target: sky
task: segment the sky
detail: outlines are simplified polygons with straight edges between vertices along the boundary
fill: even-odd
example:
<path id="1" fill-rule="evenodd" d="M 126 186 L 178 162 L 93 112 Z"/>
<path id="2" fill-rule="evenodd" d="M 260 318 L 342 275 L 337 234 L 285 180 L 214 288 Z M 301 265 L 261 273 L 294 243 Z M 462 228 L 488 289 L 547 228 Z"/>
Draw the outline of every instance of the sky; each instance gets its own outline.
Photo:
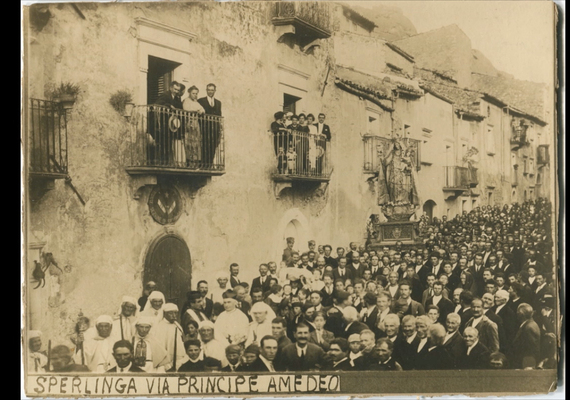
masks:
<path id="1" fill-rule="evenodd" d="M 456 0 L 454 1 L 386 1 L 381 3 L 400 8 L 405 16 L 413 23 L 418 33 L 425 32 L 448 25 L 457 24 L 471 40 L 473 48 L 482 52 L 497 69 L 508 73 L 519 79 L 551 84 L 554 74 L 554 13 L 552 1 L 464 1 Z M 365 7 L 373 7 L 373 1 L 359 2 L 355 4 Z"/>

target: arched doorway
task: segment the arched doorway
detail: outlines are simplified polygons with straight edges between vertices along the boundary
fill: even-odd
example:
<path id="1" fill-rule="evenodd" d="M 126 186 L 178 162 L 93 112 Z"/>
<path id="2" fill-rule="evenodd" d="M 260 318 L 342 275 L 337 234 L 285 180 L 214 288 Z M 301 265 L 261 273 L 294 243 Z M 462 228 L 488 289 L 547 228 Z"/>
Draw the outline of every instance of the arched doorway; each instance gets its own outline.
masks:
<path id="1" fill-rule="evenodd" d="M 306 235 L 299 221 L 293 218 L 286 226 L 283 232 L 283 236 L 282 247 L 286 249 L 286 238 L 291 237 L 295 238 L 295 243 L 293 248 L 299 251 L 303 251 L 307 246 L 308 238 L 307 240 Z"/>
<path id="2" fill-rule="evenodd" d="M 177 304 L 180 309 L 186 300 L 186 293 L 191 289 L 191 261 L 190 252 L 184 240 L 177 236 L 170 234 L 159 238 L 151 245 L 146 256 L 143 278 L 143 284 L 151 280 L 156 282 L 158 290 L 162 291 L 167 301 Z"/>
<path id="3" fill-rule="evenodd" d="M 430 222 L 431 222 L 433 217 L 436 205 L 436 203 L 432 200 L 428 200 L 424 203 L 423 207 L 423 211 L 428 217 Z"/>

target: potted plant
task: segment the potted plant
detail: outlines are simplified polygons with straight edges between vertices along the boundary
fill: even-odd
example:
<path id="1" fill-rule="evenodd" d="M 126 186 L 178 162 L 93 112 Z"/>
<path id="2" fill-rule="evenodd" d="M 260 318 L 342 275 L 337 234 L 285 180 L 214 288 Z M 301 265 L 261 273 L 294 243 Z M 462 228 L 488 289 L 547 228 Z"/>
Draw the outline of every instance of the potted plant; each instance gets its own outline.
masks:
<path id="1" fill-rule="evenodd" d="M 128 90 L 119 90 L 110 96 L 109 102 L 113 108 L 123 116 L 126 117 L 130 117 L 132 110 L 134 106 L 132 95 Z"/>
<path id="2" fill-rule="evenodd" d="M 63 109 L 67 110 L 72 108 L 80 91 L 80 87 L 78 85 L 68 82 L 63 82 L 59 84 L 61 85 L 55 87 L 54 89 L 50 90 L 51 94 L 50 96 L 54 102 L 59 103 Z"/>

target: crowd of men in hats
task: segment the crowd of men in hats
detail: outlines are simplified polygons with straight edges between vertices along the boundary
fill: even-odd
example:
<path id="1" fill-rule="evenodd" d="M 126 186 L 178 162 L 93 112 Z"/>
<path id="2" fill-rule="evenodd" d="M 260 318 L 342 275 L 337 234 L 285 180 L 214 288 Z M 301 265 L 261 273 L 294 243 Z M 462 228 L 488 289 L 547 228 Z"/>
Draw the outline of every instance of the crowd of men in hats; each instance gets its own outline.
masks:
<path id="1" fill-rule="evenodd" d="M 338 370 L 422 370 L 503 368 L 526 369 L 555 368 L 557 364 L 557 300 L 552 257 L 551 204 L 543 199 L 502 207 L 482 207 L 448 220 L 422 217 L 420 223 L 423 244 L 405 248 L 401 243 L 375 250 L 352 242 L 347 250 L 338 246 L 334 257 L 331 245 L 318 245 L 311 240 L 305 253 L 296 252 L 294 238 L 288 238 L 279 267 L 276 262 L 261 263 L 258 276 L 249 284 L 240 279 L 240 265 L 232 262 L 227 273 L 218 274 L 214 286 L 203 280 L 189 293 L 182 309 L 167 301 L 154 282 L 147 282 L 141 298 L 124 297 L 114 317 L 102 314 L 89 329 L 89 321 L 84 317 L 72 338 L 73 346 L 59 345 L 50 349 L 49 358 L 42 350 L 41 331 L 29 332 L 28 371 L 33 372 L 175 372 L 224 371 L 234 372 Z"/>

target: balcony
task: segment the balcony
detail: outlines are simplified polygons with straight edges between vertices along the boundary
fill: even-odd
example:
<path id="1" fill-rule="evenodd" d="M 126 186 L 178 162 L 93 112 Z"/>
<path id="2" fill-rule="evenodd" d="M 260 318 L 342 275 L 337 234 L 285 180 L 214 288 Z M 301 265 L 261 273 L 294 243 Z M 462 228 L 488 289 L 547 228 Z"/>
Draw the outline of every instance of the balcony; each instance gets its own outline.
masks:
<path id="1" fill-rule="evenodd" d="M 332 171 L 330 160 L 331 145 L 329 140 L 323 135 L 317 135 L 309 133 L 294 131 L 273 133 L 273 141 L 276 165 L 272 178 L 276 184 L 275 189 L 275 194 L 278 199 L 281 191 L 285 188 L 294 186 L 293 185 L 312 187 L 310 186 L 325 184 L 329 182 Z"/>
<path id="2" fill-rule="evenodd" d="M 331 36 L 331 27 L 330 4 L 318 2 L 284 2 L 275 2 L 275 9 L 272 21 L 273 25 L 279 27 L 284 27 L 282 34 L 288 33 L 294 35 L 297 40 L 298 44 L 302 47 L 317 39 L 327 38 Z"/>
<path id="3" fill-rule="evenodd" d="M 31 98 L 30 103 L 29 138 L 30 147 L 30 156 L 29 171 L 31 179 L 45 179 L 49 180 L 66 178 L 68 174 L 67 133 L 67 122 L 66 113 L 59 103 L 51 101 Z"/>
<path id="4" fill-rule="evenodd" d="M 549 145 L 545 144 L 547 145 L 539 145 L 537 149 L 537 165 L 540 166 L 546 165 L 550 163 L 549 150 Z"/>
<path id="5" fill-rule="evenodd" d="M 367 135 L 363 137 L 364 145 L 364 159 L 363 172 L 366 174 L 376 174 L 382 164 L 383 158 L 387 156 L 391 148 L 392 140 L 387 138 L 371 135 Z M 404 155 L 416 168 L 419 171 L 421 167 L 421 142 L 415 139 L 405 138 L 406 139 L 401 139 L 406 148 Z"/>
<path id="6" fill-rule="evenodd" d="M 208 176 L 224 175 L 225 171 L 224 125 L 222 117 L 207 115 L 156 105 L 142 105 L 134 107 L 130 120 L 130 143 L 128 159 L 128 163 L 125 169 L 130 175 L 142 175 L 146 174 L 159 175 Z"/>
<path id="7" fill-rule="evenodd" d="M 471 174 L 469 168 L 465 167 L 453 166 L 445 166 L 444 169 L 444 175 L 445 183 L 444 181 L 443 191 L 446 192 L 447 196 L 446 200 L 452 197 L 458 196 L 468 190 L 471 186 Z"/>
<path id="8" fill-rule="evenodd" d="M 520 148 L 529 144 L 527 133 L 528 125 L 525 124 L 524 120 L 521 119 L 518 123 L 513 121 L 511 125 L 511 139 L 510 137 L 511 150 L 517 150 Z"/>

